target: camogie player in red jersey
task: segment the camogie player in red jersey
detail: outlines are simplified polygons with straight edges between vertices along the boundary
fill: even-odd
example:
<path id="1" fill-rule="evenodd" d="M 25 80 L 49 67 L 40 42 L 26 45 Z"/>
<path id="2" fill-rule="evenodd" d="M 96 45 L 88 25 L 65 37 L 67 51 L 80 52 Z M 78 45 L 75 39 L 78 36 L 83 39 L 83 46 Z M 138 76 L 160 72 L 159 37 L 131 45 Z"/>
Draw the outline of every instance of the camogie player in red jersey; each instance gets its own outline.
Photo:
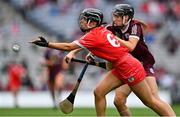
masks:
<path id="1" fill-rule="evenodd" d="M 166 111 L 167 111 L 159 101 L 153 96 L 151 91 L 146 81 L 144 80 L 146 75 L 144 68 L 138 60 L 128 53 L 129 49 L 120 44 L 117 37 L 113 35 L 111 31 L 107 30 L 106 28 L 102 26 L 103 16 L 102 12 L 100 10 L 92 8 L 86 8 L 88 9 L 84 9 L 80 15 L 79 22 L 80 27 L 86 34 L 79 39 L 74 41 L 70 43 L 58 43 L 48 42 L 42 37 L 31 42 L 35 44 L 40 46 L 52 48 L 64 51 L 71 51 L 73 50 L 82 48 L 87 49 L 91 52 L 96 56 L 104 59 L 110 62 L 112 62 L 113 68 L 111 71 L 109 71 L 105 77 L 99 84 L 96 88 L 94 92 L 95 98 L 95 104 L 97 116 L 105 116 L 106 104 L 106 100 L 105 96 L 111 91 L 116 88 L 124 84 L 128 84 L 128 85 L 131 89 L 144 104 L 153 110 L 159 115 L 163 116 Z"/>
<path id="2" fill-rule="evenodd" d="M 153 55 L 152 55 L 144 41 L 144 37 L 143 30 L 148 27 L 144 23 L 137 20 L 133 20 L 134 12 L 134 10 L 132 6 L 128 4 L 117 4 L 114 8 L 112 14 L 113 25 L 111 26 L 107 26 L 107 29 L 113 32 L 115 35 L 120 37 L 121 39 L 119 40 L 121 44 L 128 48 L 131 54 L 141 62 L 147 74 L 145 79 L 151 90 L 154 97 L 158 100 L 161 105 L 163 105 L 167 112 L 163 114 L 167 116 L 169 115 L 174 116 L 175 114 L 170 105 L 165 102 L 161 100 L 158 94 L 158 88 L 154 74 L 154 71 L 153 66 L 155 62 Z M 114 103 L 121 116 L 130 116 L 131 114 L 129 110 L 125 104 L 126 104 L 126 100 L 129 95 L 131 92 L 131 90 L 129 86 L 125 84 L 116 89 L 116 93 L 114 101 Z"/>

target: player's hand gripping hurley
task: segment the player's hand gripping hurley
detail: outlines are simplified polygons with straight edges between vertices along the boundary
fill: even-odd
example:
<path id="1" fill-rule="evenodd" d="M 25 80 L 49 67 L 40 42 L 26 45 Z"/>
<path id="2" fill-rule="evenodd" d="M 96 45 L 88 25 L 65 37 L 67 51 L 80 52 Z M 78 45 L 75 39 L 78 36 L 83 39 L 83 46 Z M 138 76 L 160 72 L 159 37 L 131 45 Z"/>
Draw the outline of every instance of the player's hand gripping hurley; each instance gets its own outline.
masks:
<path id="1" fill-rule="evenodd" d="M 89 65 L 91 65 L 99 67 L 107 70 L 111 70 L 112 68 L 112 64 L 108 62 L 98 62 L 92 61 L 94 62 L 90 62 Z M 79 59 L 76 59 L 72 58 L 71 61 L 73 62 L 86 63 L 87 63 L 87 61 Z"/>
<path id="2" fill-rule="evenodd" d="M 79 77 L 74 88 L 67 98 L 59 103 L 59 106 L 62 112 L 66 114 L 71 113 L 73 110 L 74 104 L 74 100 L 78 89 L 79 85 L 88 66 L 88 63 L 86 62 L 85 66 L 84 66 L 82 71 L 81 72 Z"/>

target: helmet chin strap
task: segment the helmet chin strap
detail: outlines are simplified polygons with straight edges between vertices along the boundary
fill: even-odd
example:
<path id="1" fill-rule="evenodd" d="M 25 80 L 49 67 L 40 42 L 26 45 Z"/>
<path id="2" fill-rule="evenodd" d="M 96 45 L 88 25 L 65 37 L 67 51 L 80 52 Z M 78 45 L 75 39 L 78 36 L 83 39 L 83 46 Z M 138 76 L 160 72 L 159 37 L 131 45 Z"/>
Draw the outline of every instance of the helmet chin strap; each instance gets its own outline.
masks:
<path id="1" fill-rule="evenodd" d="M 88 20 L 87 26 L 90 30 L 92 27 L 90 27 L 90 20 Z"/>
<path id="2" fill-rule="evenodd" d="M 122 24 L 121 29 L 123 29 L 124 30 L 128 24 L 129 24 L 132 19 L 129 19 L 126 23 L 125 20 L 125 16 L 122 17 L 123 21 L 123 26 Z"/>
<path id="3" fill-rule="evenodd" d="M 91 23 L 90 19 L 87 24 L 87 27 L 90 29 L 97 27 L 98 26 L 90 27 L 90 21 Z"/>
<path id="4" fill-rule="evenodd" d="M 95 27 L 91 27 L 90 24 L 91 21 L 89 19 L 87 25 L 88 29 L 86 30 L 90 30 L 96 27 L 95 25 Z"/>
<path id="5" fill-rule="evenodd" d="M 125 16 L 122 17 L 123 21 L 123 25 L 125 25 Z"/>
<path id="6" fill-rule="evenodd" d="M 94 28 L 95 27 L 90 27 L 90 19 L 87 23 L 87 25 L 88 29 L 82 29 L 81 27 L 81 31 L 85 33 L 90 31 L 90 30 Z"/>
<path id="7" fill-rule="evenodd" d="M 130 18 L 125 24 L 125 16 L 123 16 L 123 25 L 125 26 L 129 24 L 131 20 Z"/>

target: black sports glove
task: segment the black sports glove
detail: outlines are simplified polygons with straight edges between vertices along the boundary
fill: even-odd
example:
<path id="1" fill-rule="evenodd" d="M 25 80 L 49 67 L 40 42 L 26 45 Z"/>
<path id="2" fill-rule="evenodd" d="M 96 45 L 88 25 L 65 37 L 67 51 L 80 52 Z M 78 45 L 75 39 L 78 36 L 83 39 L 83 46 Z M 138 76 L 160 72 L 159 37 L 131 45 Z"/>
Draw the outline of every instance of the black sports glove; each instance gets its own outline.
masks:
<path id="1" fill-rule="evenodd" d="M 45 47 L 49 47 L 48 46 L 49 41 L 48 43 L 45 38 L 41 36 L 37 38 L 41 39 L 40 40 L 36 40 L 31 43 L 33 43 L 39 46 Z"/>

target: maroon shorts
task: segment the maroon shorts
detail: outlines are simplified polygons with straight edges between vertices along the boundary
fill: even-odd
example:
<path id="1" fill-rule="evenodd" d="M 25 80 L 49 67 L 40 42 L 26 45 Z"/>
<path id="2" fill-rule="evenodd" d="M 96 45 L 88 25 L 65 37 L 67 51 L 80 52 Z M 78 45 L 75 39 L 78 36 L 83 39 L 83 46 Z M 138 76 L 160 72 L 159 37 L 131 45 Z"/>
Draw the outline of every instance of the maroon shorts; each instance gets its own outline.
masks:
<path id="1" fill-rule="evenodd" d="M 145 70 L 146 74 L 146 76 L 155 76 L 155 74 L 154 70 L 153 65 L 148 64 L 144 64 L 143 66 Z"/>

